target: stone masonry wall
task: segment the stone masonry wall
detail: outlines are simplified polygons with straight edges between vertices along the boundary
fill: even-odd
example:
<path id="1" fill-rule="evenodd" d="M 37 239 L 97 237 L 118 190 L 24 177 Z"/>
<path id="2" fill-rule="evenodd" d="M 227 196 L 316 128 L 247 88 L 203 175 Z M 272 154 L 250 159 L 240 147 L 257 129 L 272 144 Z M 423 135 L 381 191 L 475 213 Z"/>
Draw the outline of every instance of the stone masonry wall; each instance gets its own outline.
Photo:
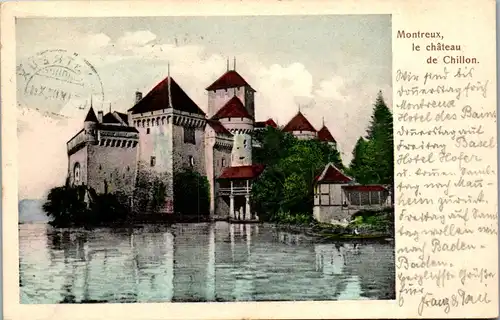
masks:
<path id="1" fill-rule="evenodd" d="M 137 147 L 110 147 L 94 145 L 88 146 L 89 162 L 88 166 L 89 178 L 88 185 L 96 190 L 97 194 L 105 193 L 105 181 L 107 184 L 107 193 L 123 192 L 129 196 L 133 193 L 137 171 L 137 162 L 138 152 Z"/>
<path id="2" fill-rule="evenodd" d="M 88 153 L 87 146 L 85 146 L 76 152 L 69 156 L 68 163 L 68 170 L 69 176 L 68 174 L 70 184 L 74 184 L 74 172 L 75 164 L 78 163 L 80 164 L 80 183 L 87 185 L 87 179 L 88 173 L 87 165 Z"/>

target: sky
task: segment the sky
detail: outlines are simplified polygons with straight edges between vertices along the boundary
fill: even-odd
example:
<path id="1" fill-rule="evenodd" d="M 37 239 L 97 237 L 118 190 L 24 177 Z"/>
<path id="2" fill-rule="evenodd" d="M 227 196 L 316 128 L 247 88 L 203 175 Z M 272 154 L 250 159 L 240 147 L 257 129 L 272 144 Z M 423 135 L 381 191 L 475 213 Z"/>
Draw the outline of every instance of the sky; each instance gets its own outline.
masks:
<path id="1" fill-rule="evenodd" d="M 392 78 L 391 17 L 387 15 L 327 15 L 323 16 L 184 17 L 128 18 L 25 18 L 16 20 L 17 65 L 29 65 L 30 58 L 45 50 L 62 49 L 88 61 L 95 71 L 86 80 L 91 89 L 76 98 L 55 105 L 53 101 L 25 95 L 25 78 L 18 74 L 19 198 L 43 199 L 50 188 L 63 184 L 67 173 L 66 142 L 81 129 L 91 98 L 95 108 L 106 112 L 110 109 L 123 112 L 132 107 L 136 90 L 146 94 L 169 73 L 184 90 L 203 110 L 207 110 L 207 95 L 205 88 L 226 71 L 228 58 L 232 69 L 235 58 L 237 70 L 256 91 L 256 120 L 272 118 L 280 125 L 285 125 L 297 112 L 299 107 L 315 128 L 320 129 L 323 119 L 338 143 L 344 164 L 348 164 L 352 157 L 352 150 L 359 136 L 364 135 L 369 123 L 377 93 L 381 90 L 388 106 L 392 109 Z M 60 116 L 49 116 L 45 110 L 56 111 Z"/>

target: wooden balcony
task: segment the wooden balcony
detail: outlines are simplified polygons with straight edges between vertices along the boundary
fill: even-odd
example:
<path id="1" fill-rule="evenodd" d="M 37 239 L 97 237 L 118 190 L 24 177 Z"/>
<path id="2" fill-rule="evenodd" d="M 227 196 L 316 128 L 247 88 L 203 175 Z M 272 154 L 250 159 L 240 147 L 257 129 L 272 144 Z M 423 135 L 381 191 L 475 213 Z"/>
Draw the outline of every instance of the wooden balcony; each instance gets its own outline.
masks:
<path id="1" fill-rule="evenodd" d="M 246 195 L 250 193 L 251 189 L 246 187 L 234 187 L 232 188 L 219 188 L 218 191 L 218 195 L 227 195 L 225 196 L 234 195 Z"/>

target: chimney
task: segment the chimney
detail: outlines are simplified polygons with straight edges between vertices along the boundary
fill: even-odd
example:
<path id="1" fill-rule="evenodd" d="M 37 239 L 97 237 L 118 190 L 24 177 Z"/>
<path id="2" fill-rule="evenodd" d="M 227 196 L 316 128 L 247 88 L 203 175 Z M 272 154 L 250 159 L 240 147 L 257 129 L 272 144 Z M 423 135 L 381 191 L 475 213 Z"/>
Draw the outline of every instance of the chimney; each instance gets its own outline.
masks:
<path id="1" fill-rule="evenodd" d="M 102 123 L 103 121 L 103 111 L 98 111 L 98 119 L 99 123 Z"/>
<path id="2" fill-rule="evenodd" d="M 136 104 L 141 100 L 143 96 L 142 97 L 142 92 L 136 91 L 135 96 L 135 102 Z"/>

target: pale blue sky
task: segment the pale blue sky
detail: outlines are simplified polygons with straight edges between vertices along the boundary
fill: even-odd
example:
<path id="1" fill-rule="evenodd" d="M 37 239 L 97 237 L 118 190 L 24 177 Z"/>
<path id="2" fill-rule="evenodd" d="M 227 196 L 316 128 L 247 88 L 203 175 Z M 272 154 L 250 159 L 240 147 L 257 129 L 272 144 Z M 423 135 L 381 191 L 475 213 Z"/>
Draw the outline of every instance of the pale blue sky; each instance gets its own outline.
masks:
<path id="1" fill-rule="evenodd" d="M 131 18 L 69 18 L 17 19 L 17 50 L 18 64 L 39 51 L 50 49 L 65 49 L 86 58 L 95 68 L 103 81 L 105 101 L 94 100 L 98 107 L 107 109 L 110 102 L 115 110 L 124 111 L 131 107 L 136 89 L 146 92 L 167 75 L 167 62 L 171 67 L 171 74 L 200 107 L 205 110 L 207 101 L 205 88 L 226 70 L 226 58 L 236 56 L 238 72 L 257 90 L 256 103 L 256 115 L 259 121 L 271 117 L 283 125 L 297 112 L 298 104 L 306 105 L 302 109 L 313 125 L 319 128 L 323 117 L 330 130 L 339 143 L 344 162 L 349 162 L 351 152 L 358 137 L 364 134 L 371 115 L 372 105 L 378 91 L 382 90 L 390 107 L 392 98 L 392 70 L 391 15 L 330 15 L 324 16 L 183 17 Z M 61 155 L 61 166 L 65 166 L 65 143 L 76 131 L 83 111 L 69 105 L 60 112 L 75 120 L 74 124 L 49 121 L 34 114 L 30 118 L 25 116 L 21 127 L 31 129 L 20 133 L 20 142 L 38 139 L 43 143 L 38 126 L 56 126 L 58 130 L 44 131 L 57 133 L 57 137 L 44 137 L 53 142 L 47 148 L 56 148 L 45 160 L 53 164 L 55 155 Z M 43 189 L 55 179 L 63 179 L 65 168 L 39 179 Z M 39 194 L 41 189 L 30 186 L 27 173 L 26 184 L 19 186 L 29 194 Z M 42 101 L 36 107 L 44 109 Z"/>

